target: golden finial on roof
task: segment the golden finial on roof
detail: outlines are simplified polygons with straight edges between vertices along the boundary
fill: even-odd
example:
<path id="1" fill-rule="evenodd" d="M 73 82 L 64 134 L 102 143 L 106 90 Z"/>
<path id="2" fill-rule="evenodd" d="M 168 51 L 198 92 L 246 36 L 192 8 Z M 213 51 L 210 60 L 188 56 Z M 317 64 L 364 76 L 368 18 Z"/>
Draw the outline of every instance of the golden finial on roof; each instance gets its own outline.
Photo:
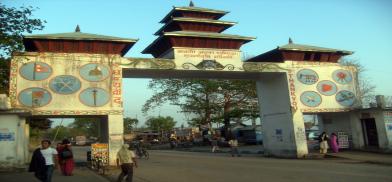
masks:
<path id="1" fill-rule="evenodd" d="M 191 0 L 189 5 L 190 7 L 194 7 L 194 4 L 192 0 Z"/>
<path id="2" fill-rule="evenodd" d="M 80 32 L 80 28 L 78 24 L 75 29 L 75 32 Z"/>
<path id="3" fill-rule="evenodd" d="M 292 44 L 293 42 L 290 36 L 289 38 L 289 44 Z"/>

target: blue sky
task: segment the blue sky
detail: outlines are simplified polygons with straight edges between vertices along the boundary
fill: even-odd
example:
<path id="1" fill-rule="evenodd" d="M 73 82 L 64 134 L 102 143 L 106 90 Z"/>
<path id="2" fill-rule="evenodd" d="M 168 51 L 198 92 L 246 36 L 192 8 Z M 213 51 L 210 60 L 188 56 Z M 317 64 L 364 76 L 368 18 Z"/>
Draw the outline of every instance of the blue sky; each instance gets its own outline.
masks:
<path id="1" fill-rule="evenodd" d="M 356 52 L 349 58 L 358 60 L 368 69 L 366 74 L 377 87 L 376 90 L 377 94 L 392 95 L 392 75 L 390 71 L 392 64 L 392 59 L 390 55 L 392 51 L 392 1 L 387 0 L 280 0 L 194 0 L 196 6 L 229 11 L 231 12 L 221 19 L 238 22 L 235 26 L 225 31 L 225 33 L 257 37 L 256 40 L 243 46 L 242 51 L 248 55 L 257 55 L 287 43 L 289 36 L 296 43 L 348 50 Z M 185 6 L 189 5 L 189 0 L 125 0 L 121 1 L 115 0 L 96 0 L 92 1 L 84 0 L 39 0 L 29 1 L 1 0 L 7 6 L 17 6 L 26 5 L 40 8 L 34 13 L 35 17 L 46 20 L 45 30 L 33 32 L 35 34 L 73 32 L 78 23 L 82 32 L 116 36 L 120 37 L 140 39 L 132 49 L 128 52 L 127 57 L 152 57 L 139 53 L 156 38 L 153 34 L 163 25 L 158 23 L 174 6 Z M 124 93 L 125 115 L 133 117 L 137 115 L 139 119 L 143 120 L 140 108 L 151 93 L 147 88 L 148 80 L 144 79 L 124 79 Z M 181 125 L 185 118 L 176 113 L 176 108 L 165 106 L 160 109 L 161 115 L 173 115 Z"/>

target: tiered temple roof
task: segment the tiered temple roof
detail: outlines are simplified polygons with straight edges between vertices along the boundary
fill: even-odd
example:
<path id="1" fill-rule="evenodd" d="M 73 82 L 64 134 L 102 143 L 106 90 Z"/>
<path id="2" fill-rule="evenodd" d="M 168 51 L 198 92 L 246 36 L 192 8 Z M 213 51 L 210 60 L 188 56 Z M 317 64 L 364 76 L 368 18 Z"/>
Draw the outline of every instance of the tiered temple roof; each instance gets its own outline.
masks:
<path id="1" fill-rule="evenodd" d="M 152 54 L 155 57 L 161 57 L 163 56 L 174 47 L 206 48 L 225 49 L 239 49 L 244 44 L 255 39 L 254 37 L 250 37 L 220 33 L 236 24 L 236 22 L 218 20 L 223 16 L 229 12 L 224 11 L 204 8 L 194 7 L 192 1 L 189 7 L 175 7 L 159 22 L 166 24 L 156 32 L 155 35 L 159 36 L 156 40 L 147 47 L 142 53 Z"/>
<path id="2" fill-rule="evenodd" d="M 308 45 L 296 44 L 289 38 L 289 43 L 283 46 L 278 46 L 277 48 L 249 59 L 246 61 L 251 62 L 284 62 L 285 60 L 298 61 L 328 62 L 332 62 L 336 63 L 343 56 L 350 55 L 354 52 L 343 50 L 335 49 L 319 47 Z"/>
<path id="3" fill-rule="evenodd" d="M 122 56 L 126 54 L 131 47 L 137 42 L 137 39 L 132 39 L 109 36 L 86 33 L 81 33 L 78 25 L 75 32 L 67 33 L 50 34 L 30 35 L 24 36 L 23 40 L 24 42 L 25 50 L 31 52 L 47 52 L 70 53 L 86 53 L 109 54 L 118 54 Z"/>

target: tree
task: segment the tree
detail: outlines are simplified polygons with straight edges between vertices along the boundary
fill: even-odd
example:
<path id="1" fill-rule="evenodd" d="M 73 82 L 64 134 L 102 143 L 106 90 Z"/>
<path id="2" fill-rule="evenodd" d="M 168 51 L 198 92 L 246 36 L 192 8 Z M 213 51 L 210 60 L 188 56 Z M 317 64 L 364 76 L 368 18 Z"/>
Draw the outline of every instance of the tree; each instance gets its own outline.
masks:
<path id="1" fill-rule="evenodd" d="M 125 119 L 124 117 L 124 133 L 128 133 L 132 131 L 137 125 L 139 121 L 137 120 L 139 119 L 126 117 Z"/>
<path id="2" fill-rule="evenodd" d="M 31 119 L 29 120 L 28 120 L 30 128 L 30 136 L 33 138 L 40 139 L 38 138 L 43 138 L 45 133 L 44 131 L 47 131 L 51 126 L 53 122 L 52 120 L 46 119 Z"/>
<path id="3" fill-rule="evenodd" d="M 172 130 L 176 123 L 173 118 L 169 116 L 165 117 L 160 116 L 158 117 L 153 117 L 149 118 L 146 122 L 147 127 L 154 131 L 168 131 Z"/>
<path id="4" fill-rule="evenodd" d="M 341 59 L 339 63 L 342 65 L 347 66 L 352 66 L 356 68 L 357 72 L 354 76 L 358 81 L 358 88 L 357 86 L 358 93 L 357 97 L 359 101 L 360 101 L 362 106 L 367 105 L 373 101 L 375 97 L 375 90 L 376 86 L 371 82 L 370 78 L 365 76 L 366 69 L 358 60 L 348 59 Z"/>
<path id="5" fill-rule="evenodd" d="M 69 126 L 72 128 L 74 128 L 73 132 L 83 134 L 81 135 L 90 136 L 98 137 L 100 128 L 100 119 L 96 118 L 76 118 L 74 122 Z M 80 131 L 77 131 L 78 130 Z"/>
<path id="6" fill-rule="evenodd" d="M 188 124 L 193 126 L 210 125 L 214 122 L 217 123 L 223 122 L 225 124 L 225 128 L 228 129 L 230 124 L 230 118 L 233 117 L 239 118 L 246 117 L 250 118 L 254 117 L 258 117 L 257 95 L 254 81 L 236 80 L 207 80 L 195 79 L 191 80 L 169 79 L 154 79 L 150 81 L 149 88 L 155 91 L 155 93 L 145 104 L 143 108 L 143 112 L 147 112 L 150 110 L 167 102 L 174 105 L 178 105 L 184 113 L 194 116 Z"/>
<path id="7" fill-rule="evenodd" d="M 31 33 L 35 30 L 43 30 L 45 21 L 39 19 L 31 18 L 33 15 L 34 8 L 30 6 L 17 8 L 12 7 L 8 8 L 0 3 L 0 93 L 8 93 L 9 68 L 11 53 L 14 51 L 23 51 L 23 40 L 22 33 Z"/>

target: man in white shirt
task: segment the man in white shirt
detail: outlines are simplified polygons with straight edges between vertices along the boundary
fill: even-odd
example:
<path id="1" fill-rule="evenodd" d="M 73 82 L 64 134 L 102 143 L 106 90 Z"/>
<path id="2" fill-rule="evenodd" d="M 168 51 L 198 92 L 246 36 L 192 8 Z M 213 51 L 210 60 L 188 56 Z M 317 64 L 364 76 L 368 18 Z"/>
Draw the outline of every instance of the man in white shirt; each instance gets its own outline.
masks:
<path id="1" fill-rule="evenodd" d="M 58 159 L 57 154 L 58 154 L 56 150 L 50 147 L 51 143 L 49 140 L 42 140 L 41 143 L 41 148 L 39 148 L 34 151 L 30 165 L 29 171 L 31 172 L 35 172 L 35 176 L 39 179 L 44 182 L 51 182 L 52 176 L 55 167 L 56 169 L 58 165 Z"/>
<path id="2" fill-rule="evenodd" d="M 117 182 L 121 182 L 125 176 L 127 176 L 126 181 L 128 182 L 132 182 L 133 178 L 133 167 L 134 165 L 137 169 L 136 157 L 133 151 L 129 150 L 129 146 L 128 144 L 124 144 L 117 154 L 117 158 L 116 162 L 118 167 L 119 167 L 121 162 L 121 169 L 122 171 L 118 178 Z"/>
<path id="3" fill-rule="evenodd" d="M 230 141 L 229 139 L 229 144 L 231 148 L 231 154 L 233 158 L 235 155 L 235 153 L 238 157 L 242 156 L 239 154 L 238 147 L 238 141 L 235 137 L 231 137 Z"/>

